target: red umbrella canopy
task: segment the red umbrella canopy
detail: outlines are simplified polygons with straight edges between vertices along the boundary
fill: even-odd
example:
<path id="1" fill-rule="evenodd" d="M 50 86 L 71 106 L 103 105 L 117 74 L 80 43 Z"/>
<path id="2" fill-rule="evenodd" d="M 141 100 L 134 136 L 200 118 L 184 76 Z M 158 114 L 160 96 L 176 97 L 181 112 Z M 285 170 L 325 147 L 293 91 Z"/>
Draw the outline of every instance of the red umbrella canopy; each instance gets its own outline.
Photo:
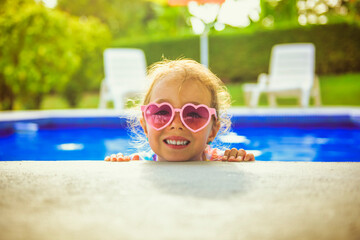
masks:
<path id="1" fill-rule="evenodd" d="M 198 4 L 212 3 L 221 4 L 226 1 L 224 0 L 168 0 L 169 5 L 172 6 L 184 6 L 188 5 L 189 2 L 194 1 L 200 3 Z"/>

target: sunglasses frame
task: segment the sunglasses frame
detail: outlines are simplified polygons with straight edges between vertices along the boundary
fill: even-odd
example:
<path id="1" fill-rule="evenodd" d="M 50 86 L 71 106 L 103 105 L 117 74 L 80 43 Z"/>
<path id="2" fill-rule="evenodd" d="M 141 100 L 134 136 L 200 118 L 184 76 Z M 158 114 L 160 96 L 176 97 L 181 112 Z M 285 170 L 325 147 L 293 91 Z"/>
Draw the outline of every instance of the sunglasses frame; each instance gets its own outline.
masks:
<path id="1" fill-rule="evenodd" d="M 203 104 L 197 105 L 191 104 L 193 103 L 188 103 L 182 106 L 182 108 L 174 108 L 170 103 L 166 102 L 160 103 L 160 104 L 153 102 L 146 105 L 141 105 L 141 110 L 145 119 L 149 124 L 151 127 L 158 131 L 163 129 L 169 125 L 170 125 L 174 118 L 176 112 L 179 112 L 180 118 L 183 125 L 188 129 L 193 132 L 197 132 L 202 130 L 203 129 L 208 125 L 211 120 L 211 116 L 214 115 L 216 120 L 217 118 L 216 109 L 214 108 L 210 108 L 207 106 Z M 200 128 L 195 130 L 189 127 L 184 120 L 182 114 L 184 110 L 184 109 L 189 106 L 190 106 L 196 109 L 203 107 L 208 111 L 209 115 L 207 122 Z M 159 108 L 164 105 L 169 106 L 172 111 L 170 120 L 163 126 L 159 128 L 157 128 L 148 122 L 146 113 L 145 115 L 145 113 L 148 108 L 153 105 L 154 105 L 158 107 Z"/>

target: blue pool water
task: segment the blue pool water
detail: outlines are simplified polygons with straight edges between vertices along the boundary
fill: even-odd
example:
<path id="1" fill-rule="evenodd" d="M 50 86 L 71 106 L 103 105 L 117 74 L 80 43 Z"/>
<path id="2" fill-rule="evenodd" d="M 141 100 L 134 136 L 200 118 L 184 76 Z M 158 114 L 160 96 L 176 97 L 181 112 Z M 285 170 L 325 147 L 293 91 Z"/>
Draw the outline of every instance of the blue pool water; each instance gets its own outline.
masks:
<path id="1" fill-rule="evenodd" d="M 348 116 L 342 116 L 240 116 L 232 118 L 233 126 L 231 133 L 219 137 L 214 144 L 228 147 L 243 148 L 254 152 L 258 161 L 318 161 L 323 162 L 336 161 L 353 161 L 360 162 L 360 125 Z M 125 119 L 114 117 L 62 118 L 57 117 L 18 121 L 0 121 L 0 160 L 4 161 L 21 160 L 103 160 L 106 155 L 119 152 L 130 154 L 135 151 L 130 142 Z"/>

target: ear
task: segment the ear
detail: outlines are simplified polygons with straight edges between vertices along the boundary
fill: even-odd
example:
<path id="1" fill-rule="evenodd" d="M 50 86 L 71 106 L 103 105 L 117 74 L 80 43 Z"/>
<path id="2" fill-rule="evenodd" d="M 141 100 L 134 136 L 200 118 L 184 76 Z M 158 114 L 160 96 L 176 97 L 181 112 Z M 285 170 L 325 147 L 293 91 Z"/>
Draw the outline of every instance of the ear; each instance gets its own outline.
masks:
<path id="1" fill-rule="evenodd" d="M 207 140 L 207 143 L 212 142 L 213 142 L 213 141 L 215 138 L 220 128 L 220 123 L 221 122 L 217 121 L 213 123 L 210 133 Z"/>
<path id="2" fill-rule="evenodd" d="M 148 137 L 148 133 L 145 119 L 143 118 L 145 117 L 141 117 L 140 119 L 140 123 L 143 129 L 146 136 L 147 137 Z"/>

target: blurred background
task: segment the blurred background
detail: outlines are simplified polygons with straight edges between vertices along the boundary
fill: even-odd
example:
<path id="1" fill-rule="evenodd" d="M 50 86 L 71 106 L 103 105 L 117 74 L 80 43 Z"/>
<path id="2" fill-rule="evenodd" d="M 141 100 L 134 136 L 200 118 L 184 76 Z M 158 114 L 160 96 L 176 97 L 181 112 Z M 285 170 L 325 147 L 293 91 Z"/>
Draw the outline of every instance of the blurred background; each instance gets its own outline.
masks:
<path id="1" fill-rule="evenodd" d="M 245 106 L 242 87 L 245 82 L 256 82 L 258 74 L 268 72 L 270 54 L 271 48 L 276 44 L 285 43 L 312 42 L 316 48 L 316 73 L 320 79 L 323 106 L 360 106 L 360 0 L 239 0 L 213 1 L 199 0 L 194 2 L 177 0 L 7 0 L 0 0 L 0 110 L 88 108 L 97 108 L 99 101 L 99 88 L 104 77 L 103 62 L 103 51 L 107 48 L 140 48 L 145 52 L 147 66 L 164 58 L 173 59 L 184 57 L 200 61 L 200 35 L 206 32 L 209 42 L 209 68 L 225 82 L 233 98 L 233 106 Z M 288 106 L 296 103 L 296 99 L 281 99 L 282 106 Z M 260 105 L 268 104 L 263 96 L 260 101 Z"/>

